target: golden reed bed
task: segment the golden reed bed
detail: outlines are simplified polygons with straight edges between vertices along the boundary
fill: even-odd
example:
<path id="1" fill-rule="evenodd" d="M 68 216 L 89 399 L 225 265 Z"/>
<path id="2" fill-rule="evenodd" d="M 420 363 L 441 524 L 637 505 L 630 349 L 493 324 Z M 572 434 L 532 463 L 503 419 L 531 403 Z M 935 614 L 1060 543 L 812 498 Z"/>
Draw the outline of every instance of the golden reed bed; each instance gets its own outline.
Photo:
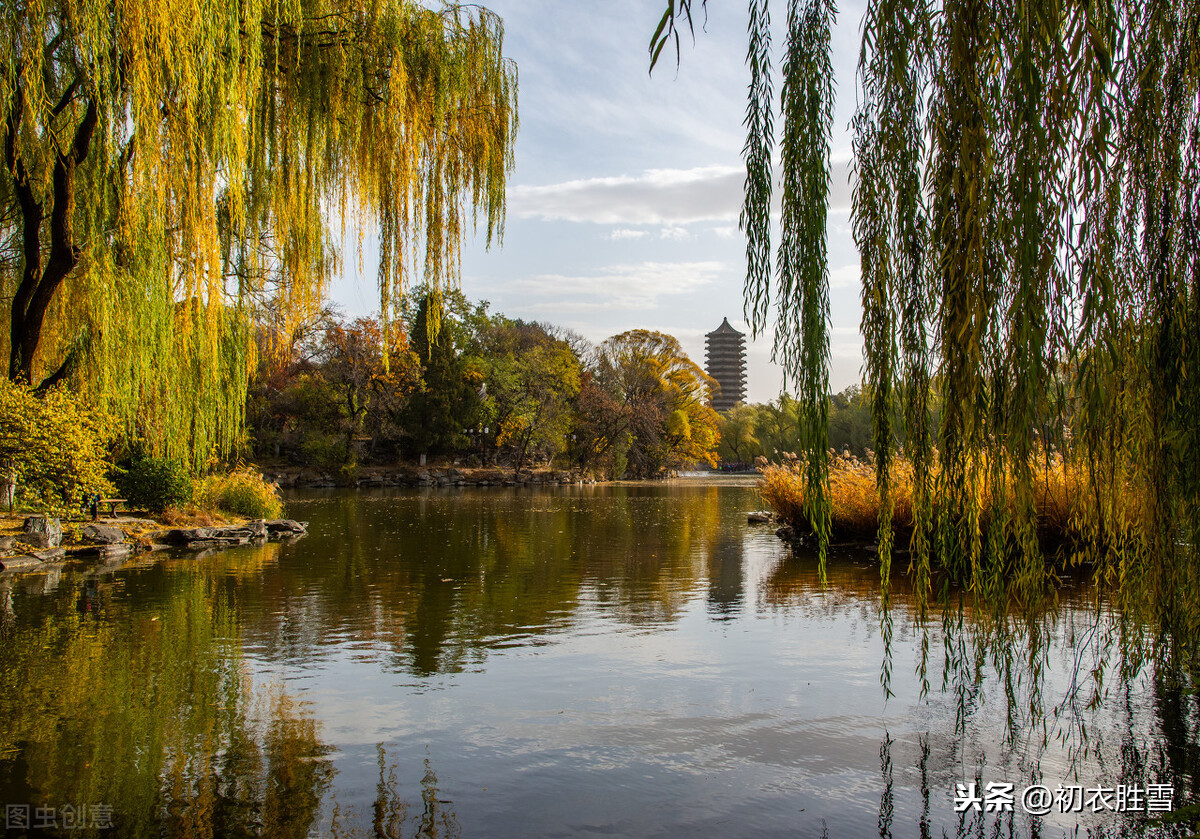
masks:
<path id="1" fill-rule="evenodd" d="M 1090 521 L 1099 507 L 1126 511 L 1122 517 L 1126 527 L 1135 531 L 1143 515 L 1143 502 L 1127 484 L 1117 482 L 1119 498 L 1097 497 L 1082 467 L 1072 467 L 1057 453 L 1035 458 L 1030 464 L 1038 536 L 1043 545 L 1051 547 L 1068 543 L 1078 537 L 1085 521 Z M 877 536 L 880 508 L 875 461 L 831 452 L 829 464 L 831 513 L 831 536 L 835 541 L 872 542 Z M 780 521 L 793 527 L 799 535 L 812 532 L 805 509 L 805 481 L 802 462 L 789 453 L 782 464 L 761 467 L 760 493 Z M 889 471 L 897 548 L 905 548 L 913 527 L 914 470 L 910 460 L 896 456 Z M 975 511 L 984 530 L 992 516 L 993 494 L 990 472 L 984 463 L 979 470 L 973 500 Z M 940 475 L 935 465 L 928 478 L 928 491 L 934 496 L 936 509 Z M 1011 485 L 1003 493 L 1010 513 L 1016 503 Z"/>

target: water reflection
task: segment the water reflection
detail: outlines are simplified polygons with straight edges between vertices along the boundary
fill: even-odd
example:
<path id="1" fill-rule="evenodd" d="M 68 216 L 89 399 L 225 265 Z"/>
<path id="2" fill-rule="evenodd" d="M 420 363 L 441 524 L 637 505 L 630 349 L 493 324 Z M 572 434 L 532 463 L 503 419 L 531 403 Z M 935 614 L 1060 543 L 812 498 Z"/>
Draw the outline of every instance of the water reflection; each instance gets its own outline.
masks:
<path id="1" fill-rule="evenodd" d="M 955 813 L 955 783 L 1172 784 L 1178 805 L 1196 797 L 1200 709 L 1189 685 L 1160 672 L 1110 666 L 1103 685 L 1089 676 L 1097 662 L 1122 654 L 1123 621 L 1093 605 L 1085 583 L 1069 580 L 1057 598 L 1024 613 L 995 615 L 954 592 L 944 613 L 921 620 L 903 574 L 895 576 L 886 610 L 881 602 L 878 566 L 866 553 L 833 553 L 823 582 L 814 557 L 787 549 L 767 528 L 747 527 L 744 513 L 761 505 L 748 488 L 700 485 L 319 494 L 297 497 L 289 512 L 311 523 L 306 540 L 195 557 L 145 558 L 120 568 L 0 579 L 0 793 L 5 803 L 110 803 L 124 835 L 530 836 L 598 832 L 626 835 L 975 836 L 1142 835 L 1145 818 L 1097 814 Z M 891 655 L 893 697 L 884 701 L 879 665 Z"/>
<path id="2" fill-rule="evenodd" d="M 883 784 L 883 790 L 880 800 L 878 822 L 878 832 L 881 839 L 891 839 L 891 829 L 894 812 L 893 777 L 891 755 L 892 740 L 889 733 L 885 731 L 884 741 L 879 750 L 881 772 Z"/>
<path id="3" fill-rule="evenodd" d="M 241 666 L 236 611 L 214 580 L 200 573 L 167 577 L 161 572 L 143 576 L 86 577 L 47 590 L 46 581 L 26 576 L 0 584 L 6 614 L 0 660 L 0 800 L 19 812 L 5 812 L 7 835 L 22 835 L 21 827 L 65 830 L 71 835 L 216 837 L 258 835 L 305 837 L 315 820 L 332 771 L 317 723 L 282 690 L 254 686 Z"/>
<path id="4" fill-rule="evenodd" d="M 384 744 L 376 744 L 378 775 L 374 798 L 371 804 L 370 833 L 359 828 L 357 815 L 352 809 L 344 810 L 335 800 L 328 834 L 337 839 L 356 839 L 367 835 L 374 839 L 401 839 L 408 836 L 417 839 L 452 839 L 463 835 L 451 801 L 443 798 L 430 756 L 424 758 L 424 772 L 420 778 L 419 813 L 401 791 L 396 765 L 389 761 Z"/>
<path id="5" fill-rule="evenodd" d="M 279 588 L 242 591 L 243 612 L 250 620 L 245 628 L 258 653 L 268 659 L 298 661 L 321 655 L 321 648 L 352 639 L 359 650 L 387 650 L 389 664 L 422 677 L 462 671 L 490 649 L 501 649 L 569 629 L 583 601 L 630 627 L 654 627 L 673 620 L 706 578 L 718 610 L 734 611 L 742 597 L 740 532 L 722 511 L 716 486 L 670 497 L 652 487 L 626 486 L 564 493 L 383 493 L 331 500 L 309 499 L 301 506 L 312 535 L 296 546 L 295 563 L 277 581 Z"/>
<path id="6" fill-rule="evenodd" d="M 744 597 L 744 582 L 743 563 L 744 543 L 743 530 L 738 528 L 718 533 L 713 539 L 708 550 L 708 578 L 709 582 L 707 600 L 710 615 L 719 620 L 728 620 L 740 613 Z"/>

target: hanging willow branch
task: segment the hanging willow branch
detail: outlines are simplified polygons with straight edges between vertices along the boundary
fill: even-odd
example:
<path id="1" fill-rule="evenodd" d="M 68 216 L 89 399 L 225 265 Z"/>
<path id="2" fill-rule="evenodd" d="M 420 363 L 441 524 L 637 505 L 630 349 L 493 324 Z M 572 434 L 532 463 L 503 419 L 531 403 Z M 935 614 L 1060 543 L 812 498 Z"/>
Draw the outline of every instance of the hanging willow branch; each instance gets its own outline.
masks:
<path id="1" fill-rule="evenodd" d="M 829 532 L 827 439 L 828 435 L 828 279 L 826 233 L 829 181 L 829 144 L 834 94 L 829 42 L 836 9 L 830 0 L 791 0 L 788 9 L 788 30 L 780 111 L 785 124 L 780 140 L 782 201 L 781 237 L 777 257 L 778 274 L 771 278 L 771 200 L 773 189 L 771 154 L 774 141 L 768 0 L 751 0 L 748 60 L 752 77 L 746 118 L 747 138 L 743 151 L 747 169 L 745 197 L 740 224 L 747 237 L 746 316 L 754 336 L 766 327 L 773 287 L 777 303 L 773 357 L 799 389 L 801 441 L 806 453 L 807 507 L 818 536 L 822 569 Z"/>
<path id="2" fill-rule="evenodd" d="M 782 202 L 781 237 L 777 257 L 778 274 L 771 277 L 771 202 L 773 191 L 772 150 L 776 139 L 773 122 L 774 94 L 771 73 L 769 0 L 749 0 L 748 61 L 751 77 L 746 117 L 747 139 L 743 149 L 747 172 L 740 226 L 747 236 L 746 256 L 745 315 L 755 337 L 766 327 L 773 292 L 777 303 L 773 358 L 783 366 L 786 377 L 795 383 L 799 394 L 801 443 L 804 448 L 808 514 L 817 532 L 822 569 L 829 535 L 827 431 L 828 421 L 829 308 L 826 233 L 829 185 L 829 138 L 832 125 L 834 88 L 829 40 L 837 11 L 832 0 L 788 0 L 788 26 L 780 110 L 785 124 L 780 137 Z M 671 36 L 677 39 L 676 16 L 682 16 L 691 26 L 691 4 L 670 1 L 650 42 L 651 69 Z"/>
<path id="3" fill-rule="evenodd" d="M 283 316 L 275 328 L 286 329 L 315 309 L 339 261 L 329 222 L 335 213 L 363 227 L 374 223 L 380 235 L 379 288 L 385 323 L 394 320 L 404 285 L 413 275 L 437 288 L 456 282 L 461 239 L 469 222 L 481 222 L 490 241 L 503 233 L 505 185 L 517 126 L 515 68 L 502 55 L 503 31 L 498 17 L 479 7 L 446 6 L 437 11 L 403 0 L 360 2 L 229 0 L 199 6 L 189 0 L 79 3 L 6 3 L 0 21 L 8 48 L 0 62 L 0 118 L 6 164 L 0 175 L 0 243 L 16 258 L 0 260 L 0 294 L 16 301 L 4 341 L 13 377 L 37 382 L 56 375 L 70 348 L 88 346 L 75 383 L 120 417 L 153 451 L 200 462 L 235 445 L 241 432 L 247 374 L 254 361 L 252 320 L 266 300 Z"/>
<path id="4" fill-rule="evenodd" d="M 800 440 L 805 456 L 806 507 L 817 538 L 822 569 L 829 537 L 828 466 L 828 419 L 829 311 L 826 230 L 829 184 L 829 138 L 833 114 L 834 90 L 829 41 L 836 11 L 831 0 L 793 0 L 789 3 L 787 52 L 783 68 L 781 157 L 782 173 L 782 209 L 777 281 L 777 311 L 773 357 L 796 384 L 799 401 Z M 754 289 L 756 296 L 767 297 L 767 290 L 761 286 Z"/>
<path id="5" fill-rule="evenodd" d="M 860 72 L 861 99 L 854 121 L 854 237 L 860 251 L 866 384 L 872 401 L 873 433 L 881 511 L 879 538 L 882 580 L 888 583 L 893 542 L 891 476 L 897 437 L 906 439 L 906 453 L 914 467 L 913 490 L 916 512 L 925 512 L 932 458 L 927 402 L 929 375 L 929 284 L 925 260 L 929 245 L 927 213 L 920 183 L 922 122 L 930 56 L 929 11 L 925 0 L 878 0 L 867 7 Z M 914 528 L 913 553 L 918 573 L 927 583 L 929 571 L 928 517 Z M 897 395 L 902 399 L 901 428 L 895 428 L 894 417 Z"/>
<path id="6" fill-rule="evenodd" d="M 772 153 L 774 142 L 773 117 L 773 93 L 770 51 L 771 38 L 768 0 L 751 0 L 750 6 L 748 62 L 751 76 L 746 118 L 747 137 L 743 150 L 747 170 L 740 226 L 747 236 L 746 254 L 747 264 L 745 314 L 751 329 L 752 337 L 756 337 L 766 321 L 770 298 L 771 256 L 771 198 L 773 190 Z"/>
<path id="7" fill-rule="evenodd" d="M 1200 257 L 1200 0 L 869 0 L 864 21 L 854 142 L 853 229 L 861 260 L 865 372 L 873 408 L 884 581 L 894 540 L 892 468 L 902 457 L 912 466 L 910 551 L 923 611 L 937 568 L 1000 609 L 1009 594 L 1033 603 L 1054 573 L 1055 556 L 1048 552 L 1048 496 L 1064 496 L 1071 512 L 1052 525 L 1071 557 L 1093 564 L 1127 614 L 1158 628 L 1157 652 L 1196 669 L 1200 663 Z M 771 99 L 767 0 L 750 0 L 750 84 L 746 149 L 747 317 L 756 331 L 765 325 L 772 293 L 779 311 L 776 354 L 800 389 L 810 497 L 821 498 L 820 407 L 827 390 L 822 307 L 826 303 L 821 142 L 827 133 L 827 5 L 812 0 L 790 1 L 781 128 L 783 211 L 777 282 L 770 272 Z"/>
<path id="8" fill-rule="evenodd" d="M 862 262 L 866 370 L 874 398 L 880 491 L 886 500 L 893 439 L 900 440 L 914 469 L 912 553 L 923 591 L 929 590 L 931 559 L 986 597 L 1034 599 L 1052 569 L 1043 545 L 1042 501 L 1051 488 L 1036 482 L 1035 461 L 1053 462 L 1074 488 L 1072 521 L 1058 523 L 1072 535 L 1076 555 L 1096 564 L 1126 607 L 1161 628 L 1163 649 L 1195 662 L 1200 634 L 1200 577 L 1195 548 L 1200 525 L 1200 389 L 1200 300 L 1196 194 L 1200 166 L 1200 3 L 947 0 L 928 11 L 918 0 L 872 0 L 866 14 L 855 137 L 854 231 Z M 902 398 L 901 426 L 892 426 L 891 388 Z M 890 533 L 890 522 L 882 521 L 881 548 Z"/>

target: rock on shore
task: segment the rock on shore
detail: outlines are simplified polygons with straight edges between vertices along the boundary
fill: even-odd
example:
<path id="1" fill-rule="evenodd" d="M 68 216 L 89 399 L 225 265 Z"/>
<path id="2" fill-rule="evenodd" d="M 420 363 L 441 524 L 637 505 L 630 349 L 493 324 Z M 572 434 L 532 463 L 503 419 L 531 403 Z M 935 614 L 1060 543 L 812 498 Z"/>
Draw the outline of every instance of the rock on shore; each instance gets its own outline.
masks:
<path id="1" fill-rule="evenodd" d="M 214 527 L 174 528 L 155 532 L 144 537 L 151 545 L 180 546 L 190 549 L 243 545 L 252 542 L 260 542 L 272 538 L 284 538 L 306 534 L 308 523 L 286 520 L 253 521 L 234 527 Z"/>
<path id="2" fill-rule="evenodd" d="M 306 534 L 308 523 L 289 519 L 271 520 L 252 520 L 235 526 L 153 529 L 154 523 L 140 519 L 120 519 L 121 525 L 112 522 L 88 524 L 79 530 L 73 544 L 61 548 L 62 528 L 58 519 L 37 516 L 27 519 L 22 534 L 0 537 L 0 571 L 33 571 L 68 558 L 91 556 L 106 560 L 120 559 L 133 552 L 171 548 L 194 550 L 221 548 L 302 536 Z M 18 549 L 24 549 L 25 553 L 15 554 Z"/>

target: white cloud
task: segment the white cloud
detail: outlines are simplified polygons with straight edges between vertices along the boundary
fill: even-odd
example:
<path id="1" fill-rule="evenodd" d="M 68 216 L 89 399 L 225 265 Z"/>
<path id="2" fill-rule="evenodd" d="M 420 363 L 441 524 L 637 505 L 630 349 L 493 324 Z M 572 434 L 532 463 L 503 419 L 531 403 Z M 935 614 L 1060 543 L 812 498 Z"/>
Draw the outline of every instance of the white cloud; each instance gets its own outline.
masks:
<path id="1" fill-rule="evenodd" d="M 655 308 L 661 297 L 686 294 L 711 283 L 725 270 L 720 262 L 643 262 L 634 264 L 621 264 L 599 268 L 595 273 L 578 275 L 542 274 L 513 282 L 510 288 L 533 302 L 518 308 L 519 311 L 591 312 L 603 310 L 643 310 Z"/>
<path id="2" fill-rule="evenodd" d="M 662 165 L 685 167 L 716 161 L 735 162 L 745 137 L 742 122 L 749 71 L 745 64 L 746 9 L 736 4 L 708 10 L 712 36 L 697 28 L 697 42 L 683 44 L 681 68 L 676 72 L 674 56 L 664 58 L 651 76 L 646 43 L 662 12 L 643 0 L 608 0 L 604 3 L 584 5 L 556 0 L 494 0 L 486 5 L 505 20 L 505 51 L 520 67 L 521 127 L 517 145 L 517 182 L 534 170 L 550 181 Z"/>
<path id="3" fill-rule="evenodd" d="M 624 228 L 619 228 L 610 232 L 609 239 L 616 240 L 639 239 L 648 235 L 647 231 Z"/>
<path id="4" fill-rule="evenodd" d="M 711 228 L 712 233 L 721 239 L 734 239 L 740 232 L 738 227 L 734 225 L 724 225 Z"/>
<path id="5" fill-rule="evenodd" d="M 660 234 L 660 238 L 664 239 L 680 241 L 691 238 L 691 235 L 685 227 L 679 226 L 669 226 L 661 229 Z"/>
<path id="6" fill-rule="evenodd" d="M 516 186 L 509 191 L 508 212 L 518 217 L 610 224 L 652 224 L 673 226 L 707 220 L 728 220 L 736 218 L 740 208 L 744 173 L 740 167 L 709 166 L 690 169 L 653 169 L 640 174 L 581 179 L 540 186 Z"/>
<path id="7" fill-rule="evenodd" d="M 731 222 L 737 218 L 742 207 L 745 170 L 740 166 L 713 166 L 684 169 L 652 169 L 639 174 L 578 179 L 538 186 L 522 185 L 513 187 L 509 192 L 508 211 L 516 217 L 607 224 L 656 224 L 672 228 L 700 221 Z M 832 162 L 830 177 L 830 213 L 837 214 L 848 212 L 850 205 L 850 162 L 843 160 Z M 736 229 L 729 224 L 715 228 L 723 238 L 731 238 Z M 775 201 L 777 208 L 779 192 L 776 188 Z"/>
<path id="8" fill-rule="evenodd" d="M 830 287 L 834 289 L 859 287 L 860 281 L 860 266 L 856 264 L 851 264 L 829 270 L 829 281 Z"/>

